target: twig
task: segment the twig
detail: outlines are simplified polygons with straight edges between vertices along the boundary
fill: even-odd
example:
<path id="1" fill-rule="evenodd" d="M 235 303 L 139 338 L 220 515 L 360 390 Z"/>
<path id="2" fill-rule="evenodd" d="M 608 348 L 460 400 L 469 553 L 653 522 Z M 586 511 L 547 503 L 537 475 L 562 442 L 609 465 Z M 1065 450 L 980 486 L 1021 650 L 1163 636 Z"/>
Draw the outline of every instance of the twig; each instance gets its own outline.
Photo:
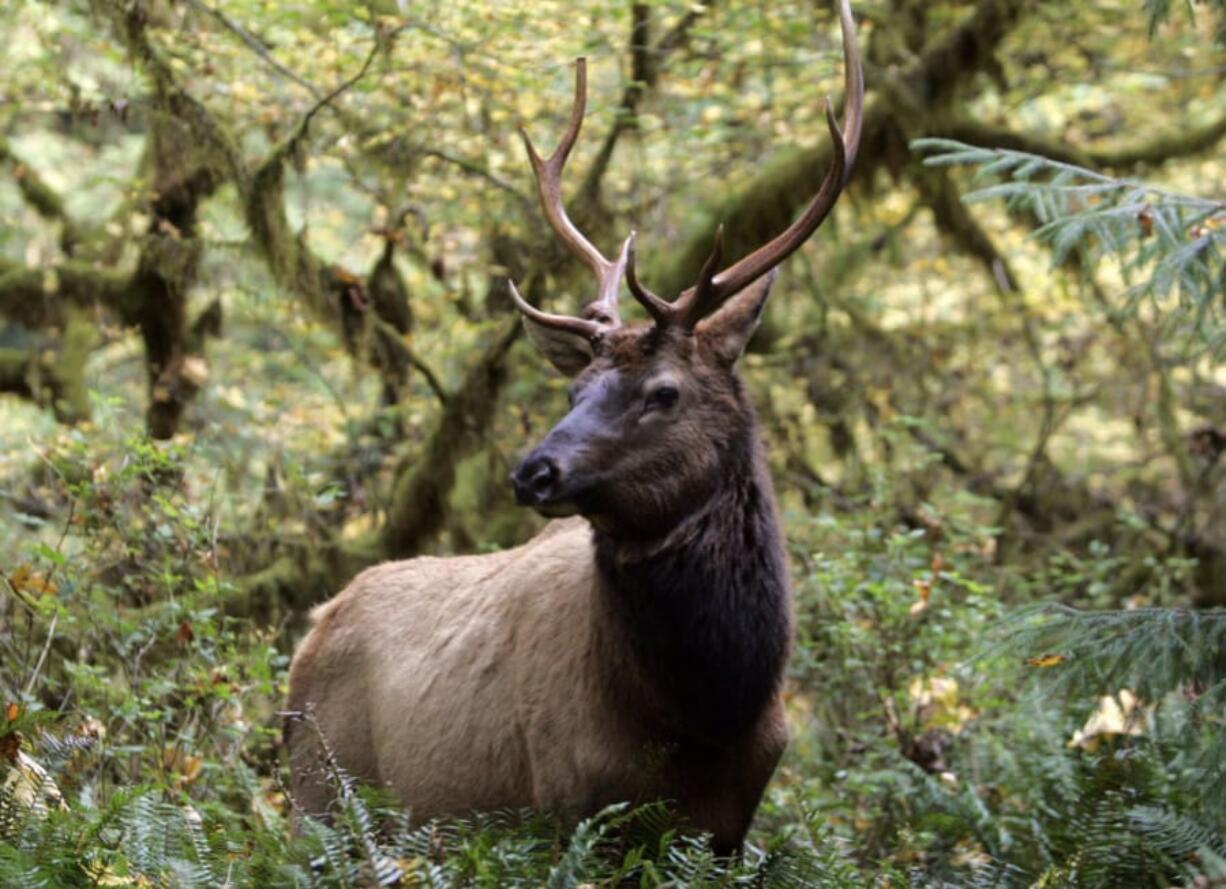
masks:
<path id="1" fill-rule="evenodd" d="M 188 0 L 192 7 L 211 16 L 238 37 L 267 64 L 282 76 L 306 90 L 317 99 L 322 95 L 320 89 L 278 61 L 261 41 L 240 25 L 215 8 L 199 0 Z"/>
<path id="2" fill-rule="evenodd" d="M 305 135 L 314 116 L 323 108 L 364 78 L 381 48 L 384 46 L 384 38 L 376 31 L 375 39 L 370 51 L 358 72 L 321 97 L 317 101 L 305 114 L 293 134 L 277 152 L 282 156 L 286 152 L 293 149 Z M 389 42 L 400 29 L 390 31 L 386 38 Z"/>
<path id="3" fill-rule="evenodd" d="M 317 378 L 331 397 L 338 408 L 347 426 L 350 419 L 345 400 L 318 367 L 313 364 L 304 352 L 299 349 L 286 334 L 276 331 L 283 344 L 313 376 Z"/>
<path id="4" fill-rule="evenodd" d="M 385 320 L 376 316 L 372 315 L 377 331 L 391 347 L 397 351 L 405 360 L 422 374 L 430 388 L 444 407 L 448 401 L 448 394 L 435 373 L 416 353 L 406 342 L 398 330 Z"/>
<path id="5" fill-rule="evenodd" d="M 28 696 L 31 692 L 39 674 L 45 661 L 53 640 L 58 621 L 58 612 L 52 615 L 52 619 L 48 630 L 47 637 L 33 670 L 23 690 L 23 695 Z"/>
<path id="6" fill-rule="evenodd" d="M 649 29 L 650 21 L 645 5 L 636 3 L 633 7 L 633 17 L 630 46 L 632 65 L 631 81 L 626 85 L 613 123 L 588 171 L 578 192 L 585 202 L 595 202 L 599 193 L 601 182 L 610 163 L 618 141 L 624 132 L 635 127 L 635 117 L 638 106 L 647 90 L 655 86 L 660 65 L 671 52 L 684 44 L 689 31 L 698 18 L 711 8 L 712 3 L 691 9 L 655 44 L 649 43 Z"/>
<path id="7" fill-rule="evenodd" d="M 487 169 L 478 164 L 436 148 L 420 148 L 419 153 L 424 157 L 433 158 L 455 166 L 465 172 L 485 180 L 496 187 L 510 194 L 531 210 L 532 202 L 525 194 L 513 185 L 492 173 Z"/>

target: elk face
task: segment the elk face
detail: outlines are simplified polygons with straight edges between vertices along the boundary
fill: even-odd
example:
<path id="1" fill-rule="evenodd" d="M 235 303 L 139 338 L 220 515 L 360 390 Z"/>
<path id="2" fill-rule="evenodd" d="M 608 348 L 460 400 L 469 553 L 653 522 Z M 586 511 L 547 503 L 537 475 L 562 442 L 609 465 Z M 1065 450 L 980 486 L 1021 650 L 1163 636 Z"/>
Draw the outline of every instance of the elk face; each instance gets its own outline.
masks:
<path id="1" fill-rule="evenodd" d="M 848 178 L 862 130 L 863 77 L 848 0 L 838 0 L 845 64 L 844 122 L 841 129 L 827 101 L 827 121 L 833 143 L 832 164 L 806 210 L 779 236 L 721 271 L 721 233 L 695 284 L 668 302 L 641 285 L 635 273 L 633 232 L 615 259 L 606 258 L 570 221 L 562 201 L 561 174 L 581 128 L 586 96 L 586 64 L 579 58 L 570 123 L 553 155 L 543 159 L 523 134 L 546 219 L 568 248 L 591 269 L 598 281 L 597 296 L 578 317 L 544 313 L 524 302 L 512 282 L 509 289 L 534 343 L 559 370 L 573 378 L 570 411 L 511 476 L 518 501 L 552 517 L 581 513 L 600 523 L 655 533 L 706 501 L 738 441 L 747 445 L 754 418 L 733 368 L 754 328 L 773 281 L 775 268 L 815 231 L 833 207 Z M 619 319 L 618 299 L 623 277 L 635 298 L 653 318 L 653 325 L 625 327 Z"/>
<path id="2" fill-rule="evenodd" d="M 567 334 L 544 334 L 532 320 L 526 320 L 533 339 L 553 364 L 575 374 L 569 390 L 572 409 L 514 471 L 512 479 L 518 501 L 552 517 L 580 513 L 608 527 L 655 533 L 666 529 L 708 499 L 721 477 L 729 454 L 745 446 L 754 418 L 733 367 L 753 331 L 773 280 L 772 274 L 732 299 L 688 333 L 678 328 L 647 326 L 622 327 L 604 335 L 593 348 L 582 337 L 566 342 Z"/>

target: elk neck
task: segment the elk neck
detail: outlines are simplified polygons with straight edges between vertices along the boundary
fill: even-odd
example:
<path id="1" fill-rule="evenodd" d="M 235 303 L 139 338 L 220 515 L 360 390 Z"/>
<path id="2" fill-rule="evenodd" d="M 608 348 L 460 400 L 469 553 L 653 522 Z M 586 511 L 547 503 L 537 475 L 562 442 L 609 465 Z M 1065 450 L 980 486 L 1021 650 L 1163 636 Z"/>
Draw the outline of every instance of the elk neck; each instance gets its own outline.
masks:
<path id="1" fill-rule="evenodd" d="M 596 614 L 596 642 L 614 704 L 642 727 L 651 741 L 688 745 L 725 742 L 751 729 L 778 688 L 790 642 L 791 616 L 786 564 L 773 493 L 753 418 L 729 445 L 712 496 L 663 537 L 652 541 L 628 540 L 607 529 L 594 530 L 600 604 Z"/>

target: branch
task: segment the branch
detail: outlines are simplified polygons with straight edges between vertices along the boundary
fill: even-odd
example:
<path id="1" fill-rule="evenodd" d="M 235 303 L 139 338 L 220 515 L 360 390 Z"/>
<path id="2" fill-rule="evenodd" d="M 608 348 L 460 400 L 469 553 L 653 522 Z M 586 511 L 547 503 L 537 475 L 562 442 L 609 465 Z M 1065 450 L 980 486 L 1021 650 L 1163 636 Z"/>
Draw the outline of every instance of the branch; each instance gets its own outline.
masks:
<path id="1" fill-rule="evenodd" d="M 285 78 L 308 91 L 313 97 L 318 99 L 322 92 L 315 86 L 278 61 L 261 41 L 241 26 L 216 9 L 198 0 L 188 0 L 194 8 L 211 16 L 234 34 L 270 67 Z"/>
<path id="2" fill-rule="evenodd" d="M 308 131 L 311 122 L 318 112 L 329 105 L 341 95 L 365 77 L 379 52 L 384 46 L 384 41 L 377 30 L 375 39 L 370 51 L 359 70 L 349 78 L 339 84 L 326 94 L 318 98 L 316 102 L 304 115 L 289 137 L 273 150 L 263 164 L 282 163 L 286 157 L 295 150 Z M 389 32 L 387 41 L 391 41 L 400 29 Z"/>
<path id="3" fill-rule="evenodd" d="M 1198 128 L 1186 131 L 1165 131 L 1155 138 L 1139 144 L 1114 148 L 1099 148 L 1077 149 L 1063 143 L 966 118 L 960 118 L 932 129 L 934 135 L 986 148 L 1003 148 L 1046 157 L 1065 163 L 1087 168 L 1114 169 L 1160 164 L 1164 161 L 1199 154 L 1212 148 L 1226 136 L 1226 113 L 1218 119 Z"/>
<path id="4" fill-rule="evenodd" d="M 416 148 L 412 150 L 424 157 L 438 160 L 454 166 L 466 173 L 485 180 L 497 188 L 506 192 L 515 198 L 530 215 L 534 210 L 534 204 L 525 193 L 512 184 L 497 176 L 481 165 L 436 148 Z"/>
<path id="5" fill-rule="evenodd" d="M 359 70 L 317 101 L 304 115 L 292 133 L 269 153 L 240 191 L 243 199 L 244 215 L 257 245 L 277 284 L 302 295 L 310 309 L 344 334 L 345 305 L 351 286 L 346 279 L 355 276 L 333 274 L 326 262 L 311 251 L 300 236 L 292 231 L 285 206 L 284 185 L 285 162 L 304 139 L 315 115 L 365 76 L 378 53 L 386 44 L 377 35 L 373 46 Z"/>
<path id="6" fill-rule="evenodd" d="M 385 320 L 372 314 L 371 319 L 377 332 L 382 338 L 384 343 L 396 351 L 401 358 L 421 373 L 442 406 L 446 407 L 448 400 L 448 394 L 433 371 L 404 340 L 404 336 Z"/>
<path id="7" fill-rule="evenodd" d="M 39 216 L 48 221 L 61 223 L 60 245 L 65 254 L 70 255 L 84 239 L 75 222 L 70 218 L 59 194 L 44 182 L 35 170 L 14 154 L 8 142 L 0 136 L 0 162 L 10 163 L 13 168 L 13 177 L 23 198 Z"/>
<path id="8" fill-rule="evenodd" d="M 648 88 L 654 88 L 657 82 L 659 68 L 671 52 L 684 45 L 690 28 L 713 4 L 693 8 L 682 17 L 654 46 L 650 44 L 650 5 L 643 3 L 634 3 L 632 7 L 632 24 L 630 45 L 631 59 L 631 79 L 625 88 L 617 109 L 614 123 L 602 144 L 578 192 L 580 202 L 586 206 L 594 205 L 598 202 L 601 183 L 610 163 L 621 134 L 637 127 L 637 109 Z"/>
<path id="9" fill-rule="evenodd" d="M 400 471 L 381 537 L 384 554 L 390 558 L 403 558 L 420 553 L 442 527 L 446 513 L 446 501 L 455 484 L 458 464 L 478 447 L 480 433 L 488 428 L 506 375 L 504 356 L 523 330 L 517 318 L 502 327 L 466 374 L 463 384 L 448 398 L 442 414 L 416 462 Z"/>
<path id="10" fill-rule="evenodd" d="M 362 136 L 364 141 L 375 134 L 357 119 L 327 101 L 321 89 L 277 60 L 260 40 L 240 25 L 216 9 L 198 0 L 188 0 L 195 8 L 213 17 L 238 38 L 280 75 L 309 92 L 312 96 L 339 116 L 346 126 Z M 483 179 L 498 188 L 509 193 L 529 210 L 533 205 L 525 194 L 513 185 L 491 173 L 480 165 L 435 148 L 420 148 L 411 145 L 410 150 L 415 154 L 436 159 L 456 166 L 465 172 Z M 372 153 L 368 156 L 378 157 L 378 153 Z M 392 32 L 397 33 L 409 25 Z"/>
<path id="11" fill-rule="evenodd" d="M 129 273 L 106 268 L 96 268 L 91 264 L 75 260 L 67 260 L 46 268 L 32 268 L 0 256 L 0 315 L 35 329 L 60 322 L 60 301 L 83 307 L 101 304 L 115 311 L 128 323 L 133 310 L 132 277 Z"/>

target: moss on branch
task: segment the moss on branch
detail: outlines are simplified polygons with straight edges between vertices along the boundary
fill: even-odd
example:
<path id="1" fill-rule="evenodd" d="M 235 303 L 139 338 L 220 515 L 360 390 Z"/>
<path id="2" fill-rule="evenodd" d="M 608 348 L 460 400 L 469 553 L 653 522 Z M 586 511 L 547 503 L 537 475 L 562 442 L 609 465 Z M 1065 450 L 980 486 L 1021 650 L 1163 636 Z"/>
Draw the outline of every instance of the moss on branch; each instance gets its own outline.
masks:
<path id="1" fill-rule="evenodd" d="M 65 306 L 72 305 L 82 307 L 102 305 L 115 311 L 123 317 L 128 317 L 134 304 L 130 273 L 74 260 L 67 260 L 46 268 L 34 268 L 0 257 L 0 315 L 36 330 L 63 322 Z"/>
<path id="2" fill-rule="evenodd" d="M 786 150 L 735 196 L 713 203 L 701 224 L 673 260 L 654 269 L 653 285 L 668 297 L 692 284 L 709 253 L 717 225 L 724 224 L 725 257 L 732 261 L 756 248 L 784 229 L 815 193 L 831 157 L 831 147 L 824 141 L 814 148 Z M 981 4 L 961 23 L 934 41 L 914 63 L 890 79 L 906 88 L 907 116 L 930 115 L 946 105 L 966 78 L 994 64 L 994 51 L 1027 9 L 1034 5 L 1032 0 L 990 0 Z M 868 182 L 879 165 L 898 166 L 898 157 L 906 154 L 906 140 L 898 130 L 896 102 L 867 101 L 861 147 L 853 179 Z"/>
<path id="3" fill-rule="evenodd" d="M 478 448 L 481 440 L 480 431 L 488 429 L 506 376 L 505 356 L 522 329 L 516 318 L 502 327 L 468 371 L 460 388 L 448 396 L 443 410 L 421 454 L 414 463 L 402 468 L 395 485 L 392 502 L 382 533 L 382 548 L 386 556 L 402 558 L 417 554 L 442 529 L 446 514 L 446 503 L 455 483 L 458 463 Z"/>
<path id="4" fill-rule="evenodd" d="M 1213 121 L 1196 128 L 1163 130 L 1158 136 L 1141 143 L 1111 147 L 1094 147 L 1079 149 L 1066 144 L 963 117 L 934 127 L 934 135 L 986 148 L 1000 148 L 1024 152 L 1091 169 L 1117 169 L 1160 164 L 1168 160 L 1192 156 L 1213 149 L 1226 135 L 1226 113 Z"/>

